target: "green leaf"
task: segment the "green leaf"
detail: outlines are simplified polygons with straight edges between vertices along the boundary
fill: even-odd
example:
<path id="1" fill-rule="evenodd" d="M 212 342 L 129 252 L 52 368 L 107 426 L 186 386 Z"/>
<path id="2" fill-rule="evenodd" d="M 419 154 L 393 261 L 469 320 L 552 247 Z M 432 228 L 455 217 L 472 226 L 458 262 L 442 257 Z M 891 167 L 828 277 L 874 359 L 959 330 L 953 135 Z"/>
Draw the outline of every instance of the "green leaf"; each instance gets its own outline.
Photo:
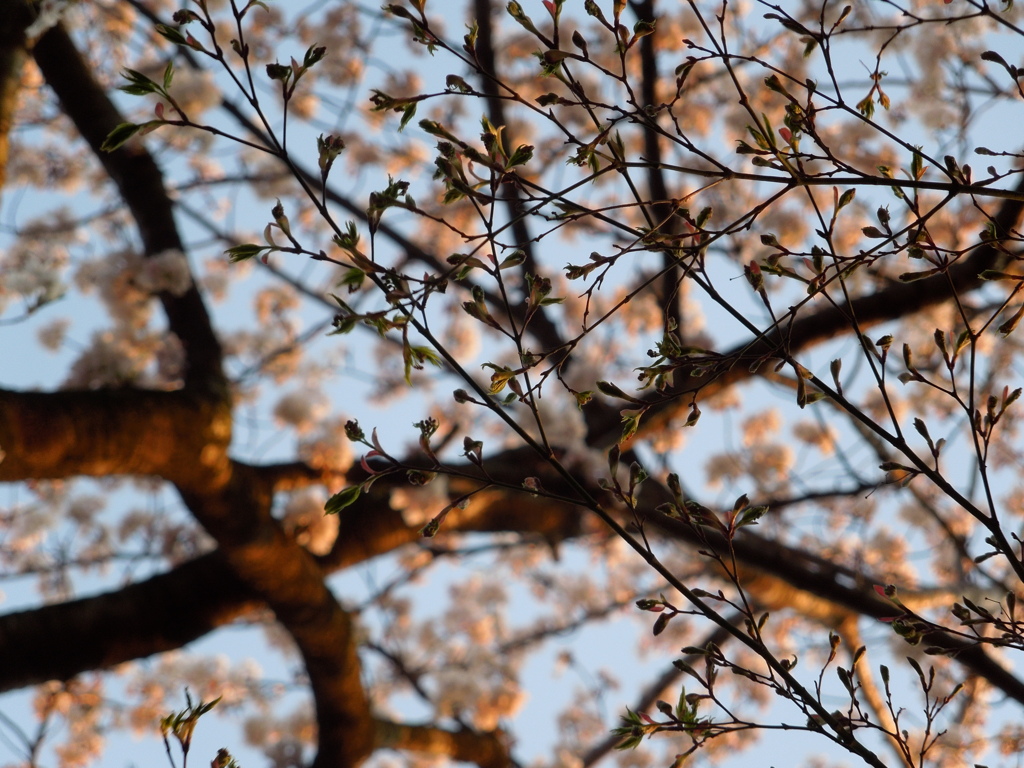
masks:
<path id="1" fill-rule="evenodd" d="M 1007 273 L 991 269 L 985 269 L 979 275 L 979 279 L 986 281 L 1012 280 L 1020 282 L 1024 279 L 1024 275 L 1018 274 Z"/>
<path id="2" fill-rule="evenodd" d="M 119 148 L 129 140 L 145 126 L 142 124 L 125 123 L 120 124 L 111 131 L 101 145 L 101 150 L 107 152 L 112 152 Z"/>
<path id="3" fill-rule="evenodd" d="M 696 425 L 701 415 L 701 411 L 696 403 L 694 403 L 691 408 L 686 420 L 683 425 L 685 427 L 691 427 Z"/>
<path id="4" fill-rule="evenodd" d="M 526 259 L 526 255 L 524 251 L 520 249 L 516 249 L 510 254 L 502 260 L 498 266 L 499 270 L 517 266 L 523 263 Z"/>
<path id="5" fill-rule="evenodd" d="M 326 56 L 327 50 L 326 46 L 321 46 L 311 45 L 307 50 L 304 57 L 303 66 L 309 68 L 313 66 L 320 61 Z"/>
<path id="6" fill-rule="evenodd" d="M 187 45 L 186 39 L 177 28 L 161 24 L 156 24 L 155 28 L 158 33 L 170 42 L 177 45 Z"/>
<path id="7" fill-rule="evenodd" d="M 914 180 L 918 180 L 923 176 L 925 171 L 923 157 L 918 147 L 915 147 L 912 158 L 911 167 L 911 175 Z"/>
<path id="8" fill-rule="evenodd" d="M 627 394 L 616 385 L 610 382 L 601 380 L 595 383 L 599 391 L 608 396 L 625 400 L 632 403 L 640 404 L 644 401 Z"/>
<path id="9" fill-rule="evenodd" d="M 1004 401 L 1002 407 L 1004 411 L 1007 408 L 1024 394 L 1024 388 L 1018 387 L 1011 392 L 1004 394 Z"/>
<path id="10" fill-rule="evenodd" d="M 634 40 L 647 36 L 654 33 L 656 28 L 656 19 L 654 20 L 638 20 L 634 25 L 633 30 Z"/>
<path id="11" fill-rule="evenodd" d="M 637 486 L 643 483 L 649 476 L 646 470 L 637 462 L 632 462 L 629 471 L 630 475 L 629 480 L 629 485 L 631 491 Z"/>
<path id="12" fill-rule="evenodd" d="M 122 71 L 122 76 L 130 82 L 119 87 L 120 90 L 131 95 L 144 95 L 152 93 L 159 93 L 161 90 L 157 84 L 147 76 L 133 69 L 126 69 Z"/>
<path id="13" fill-rule="evenodd" d="M 769 507 L 765 506 L 755 506 L 745 508 L 741 514 L 736 527 L 742 527 L 756 524 L 762 516 L 769 511 Z"/>
<path id="14" fill-rule="evenodd" d="M 397 4 L 389 4 L 383 8 L 388 12 L 397 17 L 408 20 L 414 20 L 411 14 L 403 7 Z"/>
<path id="15" fill-rule="evenodd" d="M 557 104 L 562 104 L 566 105 L 573 104 L 570 101 L 554 93 L 547 93 L 536 98 L 536 102 L 542 107 Z"/>
<path id="16" fill-rule="evenodd" d="M 653 627 L 653 635 L 658 636 L 664 631 L 675 614 L 663 612 L 657 618 Z"/>
<path id="17" fill-rule="evenodd" d="M 638 429 L 642 412 L 637 412 L 633 414 L 622 417 L 623 428 L 619 442 L 622 443 L 634 436 Z"/>
<path id="18" fill-rule="evenodd" d="M 351 268 L 345 272 L 338 284 L 347 286 L 349 292 L 353 293 L 359 290 L 365 280 L 366 274 L 364 271 L 356 268 Z"/>
<path id="19" fill-rule="evenodd" d="M 287 82 L 291 77 L 293 73 L 291 67 L 277 63 L 271 63 L 266 65 L 266 72 L 269 79 L 283 82 Z"/>
<path id="20" fill-rule="evenodd" d="M 923 272 L 903 273 L 898 276 L 898 280 L 901 282 L 912 282 L 930 277 L 943 270 L 940 268 L 934 268 Z"/>
<path id="21" fill-rule="evenodd" d="M 499 394 L 505 387 L 507 383 L 515 377 L 515 371 L 505 366 L 498 366 L 490 363 L 486 363 L 481 366 L 492 368 L 494 372 L 491 376 L 489 390 L 491 394 Z"/>
<path id="22" fill-rule="evenodd" d="M 513 0 L 506 5 L 506 9 L 509 14 L 514 19 L 527 30 L 534 34 L 538 33 L 532 21 L 524 12 L 519 2 Z"/>
<path id="23" fill-rule="evenodd" d="M 617 471 L 621 454 L 620 448 L 616 445 L 609 449 L 608 458 L 608 464 L 611 475 L 614 477 Z"/>
<path id="24" fill-rule="evenodd" d="M 333 495 L 325 504 L 325 514 L 337 514 L 355 502 L 360 496 L 362 491 L 361 486 L 357 485 L 345 489 Z"/>
<path id="25" fill-rule="evenodd" d="M 584 7 L 587 14 L 597 19 L 606 27 L 611 27 L 597 4 L 595 0 L 585 0 Z"/>
<path id="26" fill-rule="evenodd" d="M 1022 305 L 1011 317 L 1000 325 L 997 330 L 1002 336 L 1007 336 L 1015 330 L 1024 315 L 1024 305 Z"/>
<path id="27" fill-rule="evenodd" d="M 526 164 L 533 157 L 534 147 L 531 145 L 519 145 L 506 164 L 507 169 Z"/>
<path id="28" fill-rule="evenodd" d="M 403 107 L 402 110 L 403 115 L 399 125 L 399 132 L 401 132 L 408 124 L 416 114 L 417 106 L 416 102 L 411 102 Z"/>
<path id="29" fill-rule="evenodd" d="M 225 251 L 232 263 L 244 261 L 260 254 L 262 252 L 271 250 L 267 247 L 254 244 L 241 244 L 230 248 Z"/>

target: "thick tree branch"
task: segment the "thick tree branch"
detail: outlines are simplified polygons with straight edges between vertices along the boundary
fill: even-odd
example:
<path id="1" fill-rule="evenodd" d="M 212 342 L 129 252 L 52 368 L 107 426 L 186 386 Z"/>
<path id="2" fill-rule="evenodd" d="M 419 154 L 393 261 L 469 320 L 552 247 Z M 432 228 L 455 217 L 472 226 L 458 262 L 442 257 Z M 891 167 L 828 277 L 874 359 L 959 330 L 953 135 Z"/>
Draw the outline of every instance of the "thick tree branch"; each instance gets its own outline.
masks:
<path id="1" fill-rule="evenodd" d="M 177 605 L 179 613 L 195 611 L 197 615 L 187 622 L 194 628 L 216 626 L 224 612 L 237 610 L 232 604 L 259 595 L 293 636 L 306 663 L 318 711 L 323 765 L 356 765 L 369 754 L 369 736 L 361 740 L 346 733 L 366 733 L 369 714 L 361 684 L 352 623 L 324 584 L 324 573 L 309 553 L 289 539 L 269 514 L 277 471 L 264 478 L 254 468 L 230 463 L 225 452 L 230 438 L 231 413 L 225 403 L 189 390 L 165 393 L 135 390 L 89 392 L 23 393 L 0 391 L 0 442 L 9 456 L 0 465 L 0 479 L 8 481 L 81 474 L 156 474 L 176 483 L 191 512 L 221 545 L 221 556 L 252 592 L 244 598 L 231 590 L 218 595 L 227 605 L 195 596 L 206 605 Z M 164 639 L 157 633 L 149 640 L 148 653 L 166 649 Z M 114 644 L 109 624 L 95 643 Z M 46 671 L 68 674 L 69 666 Z M 117 611 L 121 605 L 115 597 L 109 610 Z M 56 613 L 50 611 L 39 620 L 44 622 Z M 11 620 L 16 628 L 26 617 Z"/>
<path id="2" fill-rule="evenodd" d="M 317 766 L 356 766 L 373 750 L 367 698 L 363 690 L 352 622 L 325 585 L 324 574 L 310 554 L 289 539 L 270 515 L 272 486 L 238 464 L 232 472 L 219 474 L 219 487 L 198 486 L 188 477 L 175 481 L 190 511 L 220 544 L 222 555 L 239 578 L 264 599 L 297 643 L 310 678 L 319 727 Z M 160 172 L 151 156 L 136 142 L 109 154 L 99 148 L 111 130 L 124 120 L 91 74 L 66 32 L 59 26 L 45 35 L 35 47 L 36 61 L 70 118 L 99 158 L 135 217 L 148 256 L 182 246 Z M 172 331 L 183 341 L 188 361 L 186 384 L 220 393 L 219 403 L 227 403 L 219 343 L 195 285 L 184 296 L 160 295 Z M 191 460 L 207 458 L 226 470 L 226 442 L 220 441 L 195 451 Z M 226 435 L 230 437 L 230 416 L 228 412 Z"/>
<path id="3" fill-rule="evenodd" d="M 18 661 L 0 668 L 0 692 L 54 679 L 64 680 L 89 670 L 103 668 L 179 647 L 267 604 L 260 594 L 240 579 L 220 552 L 203 556 L 150 579 L 123 588 L 82 599 L 0 616 L 0 657 Z M 418 525 L 409 526 L 388 500 L 391 488 L 405 481 L 383 478 L 367 496 L 342 513 L 337 541 L 331 553 L 315 560 L 324 572 L 338 571 L 369 560 L 421 539 Z M 580 511 L 539 499 L 500 492 L 479 495 L 467 510 L 459 510 L 446 521 L 446 530 L 469 532 L 513 531 L 557 541 L 579 534 Z M 259 476 L 255 484 L 269 489 L 280 477 L 277 464 L 264 474 L 264 468 L 239 465 L 239 476 Z M 245 520 L 245 512 L 236 510 L 231 519 Z M 53 642 L 62 644 L 62 653 L 51 653 Z M 466 491 L 455 482 L 451 491 L 458 495 Z M 238 538 L 246 536 L 245 526 L 231 535 Z M 62 633 L 54 633 L 54 627 L 63 627 Z M 68 636 L 76 638 L 69 648 Z"/>
<path id="4" fill-rule="evenodd" d="M 734 540 L 733 548 L 741 566 L 740 581 L 749 594 L 766 608 L 795 610 L 834 627 L 851 614 L 881 619 L 897 615 L 901 611 L 877 596 L 872 587 L 883 579 L 837 565 L 815 555 L 749 533 Z M 555 541 L 579 534 L 579 509 L 507 490 L 493 489 L 479 494 L 467 510 L 454 512 L 445 525 L 447 530 L 533 532 Z M 409 526 L 389 503 L 391 482 L 386 478 L 343 514 L 337 542 L 332 552 L 319 560 L 320 568 L 333 571 L 361 563 L 419 539 L 418 526 Z M 227 511 L 219 525 L 227 530 L 221 537 L 234 540 L 247 569 L 256 573 L 254 581 L 278 579 L 282 567 L 308 576 L 307 566 L 293 561 L 295 554 L 278 539 L 284 535 L 269 521 L 264 534 L 257 534 L 241 513 Z M 221 625 L 223 617 L 238 615 L 244 608 L 237 602 L 251 603 L 255 593 L 211 588 L 193 596 L 193 602 L 167 605 L 168 620 L 193 639 Z M 1024 684 L 998 664 L 982 649 L 945 636 L 929 636 L 926 642 L 953 651 L 953 657 L 1015 699 L 1024 702 Z M 559 490 L 558 479 L 542 468 L 540 460 L 521 450 L 496 456 L 485 465 L 493 479 L 512 482 L 528 473 L 541 477 L 545 487 Z M 703 548 L 713 545 L 723 551 L 727 543 L 679 521 L 649 511 L 648 518 L 671 537 Z M 150 644 L 130 627 L 119 631 L 96 624 L 102 638 L 83 638 L 85 644 L 105 640 L 114 646 L 125 645 L 141 656 L 164 650 L 157 635 Z M 33 627 L 28 616 L 0 617 L 0 657 L 4 657 L 6 639 L 20 643 L 32 642 L 33 633 L 47 632 L 46 617 Z M 192 577 L 173 572 L 149 581 L 157 582 L 137 591 L 138 596 L 188 592 Z M 277 473 L 259 479 L 259 468 L 240 466 L 235 470 L 235 485 L 265 488 L 267 494 Z M 667 492 L 649 480 L 641 504 L 650 511 L 667 497 Z M 475 481 L 452 479 L 450 492 L 457 496 L 472 487 Z M 93 612 L 105 611 L 102 601 L 117 601 L 116 593 L 91 598 Z M 87 607 L 73 605 L 67 609 L 55 605 L 44 610 L 58 617 L 66 609 L 71 617 Z M 193 568 L 209 569 L 210 583 L 217 581 L 215 566 L 201 558 Z M 900 593 L 904 602 L 914 608 L 925 595 Z M 0 673 L 0 690 L 23 684 L 12 678 Z M 49 679 L 52 667 L 42 667 L 31 680 Z M 243 493 L 233 503 L 256 504 Z M 237 544 L 262 535 L 270 541 Z M 287 593 L 278 598 L 285 603 L 295 599 Z M 128 660 L 124 654 L 110 663 Z M 84 665 L 68 674 L 91 668 Z M 195 621 L 187 614 L 196 611 Z"/>
<path id="5" fill-rule="evenodd" d="M 68 680 L 83 672 L 108 668 L 118 664 L 179 648 L 265 604 L 235 576 L 219 554 L 214 553 L 192 560 L 171 571 L 107 593 L 0 616 L 0 658 L 5 659 L 0 672 L 0 692 L 53 680 Z"/>
<path id="6" fill-rule="evenodd" d="M 92 476 L 156 475 L 192 489 L 222 485 L 230 469 L 226 453 L 231 435 L 231 413 L 225 402 L 190 390 L 167 392 L 127 388 L 88 391 L 28 392 L 0 390 L 0 447 L 5 453 L 0 465 L 0 482 Z"/>
<path id="7" fill-rule="evenodd" d="M 25 30 L 31 22 L 33 15 L 28 4 L 19 0 L 4 0 L 0 5 L 0 190 L 4 189 L 6 182 L 6 169 L 9 157 L 10 136 L 24 64 L 28 58 L 28 51 L 26 47 Z"/>
<path id="8" fill-rule="evenodd" d="M 315 768 L 358 766 L 372 751 L 372 733 L 368 700 L 363 689 L 354 628 L 350 615 L 343 610 L 325 583 L 325 573 L 310 554 L 287 535 L 270 513 L 274 487 L 249 466 L 235 464 L 229 481 L 218 492 L 197 494 L 184 487 L 178 488 L 189 510 L 220 545 L 222 555 L 239 578 L 266 602 L 298 646 L 309 678 L 317 714 L 318 746 Z"/>
<path id="9" fill-rule="evenodd" d="M 58 97 L 62 109 L 74 124 L 113 181 L 136 222 L 146 255 L 153 256 L 169 250 L 183 251 L 183 245 L 173 217 L 173 204 L 166 192 L 161 171 L 141 141 L 133 141 L 113 152 L 104 152 L 100 148 L 109 133 L 125 120 L 103 89 L 94 79 L 89 67 L 62 26 L 57 25 L 42 36 L 34 47 L 33 55 L 47 83 Z M 180 297 L 163 291 L 159 297 L 172 332 L 179 338 L 186 352 L 187 366 L 185 380 L 187 385 L 211 387 L 219 391 L 225 387 L 220 343 L 213 330 L 206 308 L 195 284 Z"/>
<path id="10" fill-rule="evenodd" d="M 499 731 L 481 733 L 467 729 L 451 731 L 429 724 L 413 725 L 381 720 L 375 720 L 375 748 L 412 751 L 440 757 L 447 757 L 455 761 L 473 763 L 483 768 L 507 768 L 511 764 L 507 739 L 504 733 Z"/>

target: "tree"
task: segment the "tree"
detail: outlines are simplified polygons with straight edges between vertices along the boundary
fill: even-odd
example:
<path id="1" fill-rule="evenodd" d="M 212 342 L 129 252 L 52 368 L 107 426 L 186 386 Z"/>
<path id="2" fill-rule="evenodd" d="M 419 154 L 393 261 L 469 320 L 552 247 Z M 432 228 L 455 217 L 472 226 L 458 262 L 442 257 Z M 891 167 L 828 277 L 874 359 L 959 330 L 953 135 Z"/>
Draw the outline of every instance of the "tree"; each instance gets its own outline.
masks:
<path id="1" fill-rule="evenodd" d="M 8 577 L 38 576 L 43 601 L 0 617 L 3 690 L 36 686 L 37 734 L 3 720 L 26 765 L 39 763 L 55 723 L 69 727 L 55 759 L 78 766 L 100 754 L 107 729 L 163 729 L 187 752 L 192 728 L 214 699 L 248 717 L 247 738 L 281 765 L 347 766 L 437 760 L 503 767 L 530 756 L 530 733 L 510 733 L 525 658 L 597 621 L 638 621 L 664 673 L 614 697 L 620 726 L 610 733 L 592 690 L 569 701 L 546 764 L 594 765 L 622 746 L 622 759 L 675 764 L 692 755 L 720 757 L 766 730 L 784 729 L 808 754 L 829 742 L 866 765 L 957 765 L 1010 759 L 1019 752 L 1024 683 L 1013 664 L 1024 639 L 1015 607 L 1024 565 L 1019 533 L 1018 373 L 1023 189 L 1012 123 L 1020 97 L 1018 11 L 965 0 L 861 6 L 624 2 L 467 3 L 465 32 L 449 7 L 417 0 L 376 10 L 341 0 L 298 9 L 258 2 L 37 4 L 3 0 L 0 166 L 5 168 L 4 335 L 62 352 L 45 386 L 0 389 L 0 480 L 10 484 L 2 552 Z M 296 653 L 302 667 L 285 687 L 186 653 L 140 664 L 242 621 L 260 624 Z M 398 574 L 361 589 L 329 579 L 377 561 Z M 274 708 L 288 685 L 309 688 L 309 716 Z M 174 715 L 185 683 L 202 699 Z M 385 409 L 360 404 L 360 377 Z"/>

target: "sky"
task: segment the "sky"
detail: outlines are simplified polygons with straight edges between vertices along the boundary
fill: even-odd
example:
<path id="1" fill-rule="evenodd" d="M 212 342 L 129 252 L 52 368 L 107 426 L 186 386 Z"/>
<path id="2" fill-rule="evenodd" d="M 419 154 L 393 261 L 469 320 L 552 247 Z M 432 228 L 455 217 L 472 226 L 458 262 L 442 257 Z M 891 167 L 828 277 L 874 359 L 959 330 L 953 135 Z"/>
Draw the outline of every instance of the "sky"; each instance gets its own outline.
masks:
<path id="1" fill-rule="evenodd" d="M 611 716 L 632 701 L 634 683 L 664 669 L 671 657 L 652 652 L 647 659 L 633 656 L 631 650 L 645 629 L 632 622 L 601 623 L 570 638 L 552 640 L 525 665 L 523 687 L 531 696 L 514 721 L 517 731 L 532 735 L 518 753 L 525 761 L 549 756 L 555 733 L 554 713 L 581 688 L 594 687 L 602 669 L 611 669 L 623 683 L 622 688 L 603 692 L 603 705 Z M 48 388 L 61 378 L 94 331 L 107 324 L 96 299 L 71 292 L 53 307 L 75 319 L 62 347 L 54 355 L 40 351 L 35 335 L 51 318 L 46 312 L 0 329 L 0 344 L 19 365 L 6 367 L 3 386 Z M 359 400 L 358 415 L 365 427 L 375 426 L 399 444 L 413 442 L 412 422 L 423 417 L 427 398 L 413 395 L 396 408 L 390 401 L 372 404 L 373 384 L 360 357 L 371 354 L 369 342 L 348 342 L 343 354 L 338 339 L 322 338 L 311 345 L 323 359 L 356 373 L 347 378 L 344 407 Z M 236 448 L 238 456 L 268 461 L 291 456 L 297 437 L 271 419 L 275 394 L 268 392 L 257 397 L 237 425 Z M 260 629 L 230 627 L 192 645 L 189 652 L 224 656 L 232 662 L 248 657 L 257 658 L 269 680 L 289 680 L 296 663 L 270 650 Z M 221 719 L 201 722 L 193 749 L 196 760 L 213 754 L 219 747 L 228 746 L 244 766 L 262 765 L 265 759 L 243 746 L 239 732 Z M 394 558 L 386 558 L 332 579 L 332 586 L 345 601 L 357 602 L 400 568 Z M 166 758 L 159 739 L 115 736 L 102 765 L 158 765 Z M 253 296 L 269 278 L 256 266 L 245 280 L 238 282 L 229 300 L 215 309 L 220 328 L 244 328 Z M 732 427 L 742 421 L 745 410 L 719 415 L 723 427 L 703 432 L 701 441 L 687 442 L 678 455 L 678 463 L 701 462 L 709 451 L 730 446 Z M 30 190 L 7 190 L 0 213 L 0 225 L 8 233 L 46 205 Z M 244 192 L 234 199 L 231 220 L 238 222 L 238 229 L 259 232 L 273 202 Z M 126 488 L 112 496 L 108 514 L 115 516 L 132 505 L 158 505 L 174 514 L 178 503 L 168 494 L 146 495 Z M 153 566 L 141 562 L 105 573 L 83 576 L 76 584 L 77 595 L 105 588 L 130 575 L 137 577 Z M 465 571 L 439 567 L 430 584 L 409 589 L 408 594 L 430 606 L 438 591 L 456 586 L 468 576 Z M 39 598 L 32 583 L 17 579 L 2 583 L 5 610 L 31 604 Z M 21 723 L 31 723 L 29 693 L 20 692 L 0 697 L 0 712 Z M 768 736 L 757 756 L 784 765 L 793 758 L 790 738 Z M 428 83 L 441 83 L 449 68 L 438 59 L 423 58 L 421 73 Z M 561 561 L 546 567 L 570 571 L 584 566 L 586 554 L 568 546 Z M 528 621 L 531 608 L 528 594 L 512 594 L 510 615 L 514 621 Z M 18 750 L 2 743 L 13 738 L 13 730 L 0 723 L 0 763 L 14 759 Z M 300 313 L 306 328 L 314 328 L 327 315 L 323 307 L 310 304 Z M 357 199 L 380 185 L 368 175 L 351 179 L 349 186 Z M 751 388 L 751 409 L 781 395 L 768 385 Z M 87 195 L 70 195 L 66 202 L 77 214 L 95 209 L 96 202 Z M 741 278 L 723 271 L 718 284 L 737 294 L 747 289 Z M 560 653 L 571 646 L 576 664 L 552 678 Z M 191 241 L 198 243 L 208 235 L 183 216 L 179 222 Z M 812 353 L 818 366 L 826 368 L 833 348 Z M 1 491 L 13 506 L 24 496 L 18 487 Z M 491 563 L 482 557 L 469 568 L 485 575 Z M 304 267 L 275 259 L 274 264 L 299 275 Z M 723 486 L 717 501 L 730 504 L 736 492 Z M 298 706 L 304 694 L 289 691 L 286 706 Z M 799 461 L 802 469 L 813 467 L 817 457 L 808 454 Z M 745 765 L 751 756 L 741 754 L 724 765 Z M 711 312 L 706 322 L 719 326 L 727 319 Z M 293 143 L 311 139 L 293 127 Z M 416 705 L 409 701 L 409 716 L 417 715 Z M 320 119 L 329 124 L 334 116 L 323 114 Z M 823 745 L 816 741 L 810 749 L 817 752 Z M 127 109 L 133 108 L 127 98 L 120 99 Z M 116 681 L 110 695 L 118 697 Z M 835 471 L 824 463 L 821 472 Z"/>

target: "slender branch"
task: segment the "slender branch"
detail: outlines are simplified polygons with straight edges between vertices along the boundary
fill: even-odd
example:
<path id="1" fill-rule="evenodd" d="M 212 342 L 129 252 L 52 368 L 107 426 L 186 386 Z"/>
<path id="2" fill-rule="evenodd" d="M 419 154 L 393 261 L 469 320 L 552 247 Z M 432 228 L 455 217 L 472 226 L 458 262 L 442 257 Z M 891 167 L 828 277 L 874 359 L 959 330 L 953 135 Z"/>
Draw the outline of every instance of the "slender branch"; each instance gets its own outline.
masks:
<path id="1" fill-rule="evenodd" d="M 634 712 L 646 712 L 663 696 L 665 691 L 683 676 L 683 672 L 674 664 L 643 690 L 632 708 Z M 613 750 L 621 740 L 619 736 L 609 735 L 584 752 L 581 757 L 584 768 L 589 768 L 599 762 Z M 712 644 L 721 647 L 731 636 L 723 627 L 716 627 L 700 642 L 694 645 L 702 648 Z M 692 666 L 702 662 L 704 658 L 693 655 L 683 656 L 683 661 Z M 739 617 L 733 616 L 728 619 L 735 623 Z"/>
<path id="2" fill-rule="evenodd" d="M 757 340 L 742 343 L 725 352 L 712 371 L 695 376 L 686 376 L 683 371 L 675 376 L 676 384 L 661 394 L 648 397 L 645 401 L 648 406 L 641 429 L 656 431 L 665 428 L 689 402 L 687 396 L 697 393 L 706 398 L 754 377 L 759 367 L 752 364 L 794 354 L 847 333 L 854 320 L 863 330 L 899 318 L 904 318 L 952 300 L 980 287 L 984 283 L 979 276 L 986 269 L 996 269 L 1007 257 L 1001 246 L 1001 240 L 1020 238 L 1018 230 L 1024 210 L 1024 176 L 1022 176 L 1012 197 L 1006 199 L 992 217 L 999 239 L 995 242 L 981 243 L 966 256 L 942 272 L 921 280 L 895 283 L 875 292 L 836 306 L 829 306 L 797 317 L 783 329 L 775 327 Z M 594 417 L 589 420 L 588 444 L 608 447 L 617 440 L 621 430 L 618 409 L 593 409 Z"/>

